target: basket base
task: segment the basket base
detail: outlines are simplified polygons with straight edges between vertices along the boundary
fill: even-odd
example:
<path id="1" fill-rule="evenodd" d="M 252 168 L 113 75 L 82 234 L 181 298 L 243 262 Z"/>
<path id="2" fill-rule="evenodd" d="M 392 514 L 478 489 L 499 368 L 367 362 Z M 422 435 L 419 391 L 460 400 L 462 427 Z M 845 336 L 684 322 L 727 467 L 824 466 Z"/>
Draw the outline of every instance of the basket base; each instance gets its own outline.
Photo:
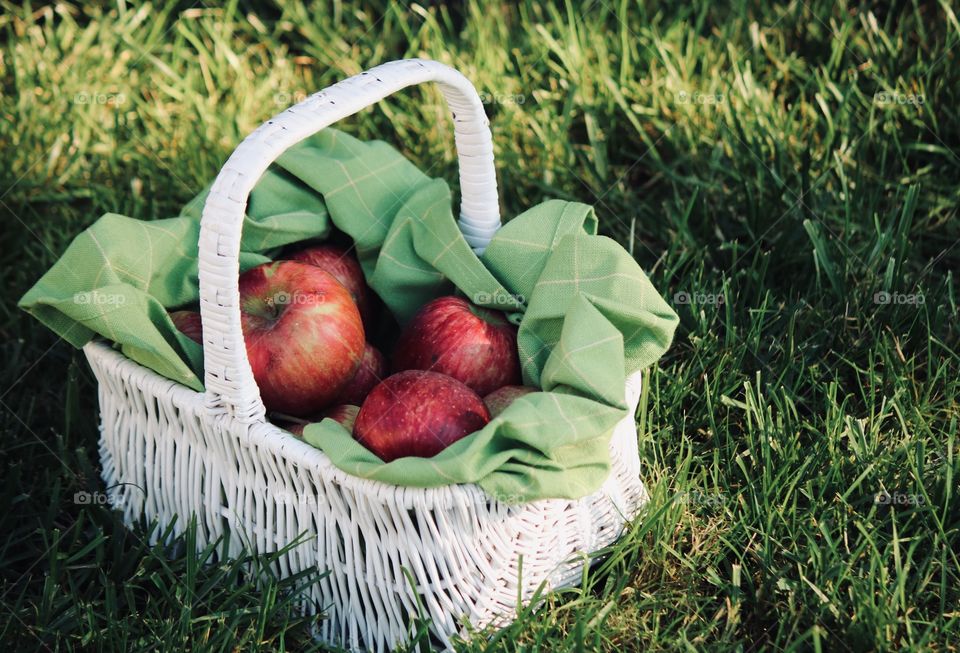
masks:
<path id="1" fill-rule="evenodd" d="M 111 501 L 129 525 L 157 521 L 165 525 L 177 518 L 173 534 L 182 533 L 189 518 L 196 517 L 198 548 L 229 536 L 229 556 L 244 548 L 261 553 L 275 553 L 302 537 L 302 541 L 278 558 L 276 571 L 283 577 L 316 567 L 326 573 L 310 588 L 303 610 L 325 614 L 316 624 L 315 635 L 324 642 L 359 651 L 387 651 L 408 640 L 425 621 L 432 645 L 451 650 L 454 636 L 468 636 L 467 622 L 475 629 L 509 624 L 520 602 L 526 604 L 544 591 L 577 584 L 590 554 L 612 544 L 648 499 L 640 477 L 634 411 L 616 427 L 611 442 L 612 472 L 599 492 L 578 500 L 541 500 L 520 506 L 501 504 L 472 484 L 428 489 L 396 487 L 353 477 L 336 468 L 323 453 L 270 424 L 244 424 L 226 415 L 210 415 L 204 396 L 134 363 L 104 343 L 93 342 L 83 348 L 99 384 L 102 474 Z M 628 380 L 627 399 L 634 410 L 639 398 L 639 375 Z"/>

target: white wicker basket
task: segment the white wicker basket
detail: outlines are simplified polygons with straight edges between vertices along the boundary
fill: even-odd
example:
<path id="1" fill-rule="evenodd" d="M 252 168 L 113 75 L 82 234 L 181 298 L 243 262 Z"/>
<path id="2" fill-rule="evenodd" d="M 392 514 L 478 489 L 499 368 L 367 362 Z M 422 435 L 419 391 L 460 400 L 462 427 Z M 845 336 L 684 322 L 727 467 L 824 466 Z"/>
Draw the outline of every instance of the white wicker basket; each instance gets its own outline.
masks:
<path id="1" fill-rule="evenodd" d="M 408 638 L 418 617 L 429 619 L 433 643 L 446 649 L 467 620 L 478 627 L 505 622 L 541 585 L 553 589 L 577 582 L 588 554 L 613 542 L 648 497 L 640 478 L 634 413 L 640 394 L 640 374 L 631 376 L 625 389 L 630 413 L 617 427 L 611 441 L 612 472 L 600 492 L 579 500 L 542 500 L 519 506 L 504 504 L 470 484 L 427 489 L 399 487 L 353 477 L 334 467 L 325 454 L 266 421 L 264 409 L 245 352 L 238 301 L 238 260 L 241 224 L 249 193 L 271 162 L 294 143 L 404 87 L 428 81 L 437 82 L 454 115 L 462 195 L 460 226 L 471 246 L 481 252 L 500 225 L 490 130 L 479 97 L 470 82 L 455 70 L 432 61 L 406 60 L 386 64 L 327 88 L 266 122 L 241 143 L 222 169 L 205 204 L 200 235 L 200 286 L 206 393 L 197 393 L 129 360 L 103 342 L 91 342 L 84 349 L 99 384 L 102 470 L 112 504 L 121 508 L 128 525 L 145 518 L 167 523 L 177 515 L 180 531 L 192 515 L 197 518 L 199 547 L 230 532 L 233 552 L 243 545 L 261 552 L 275 552 L 305 533 L 306 540 L 280 559 L 280 573 L 290 574 L 314 567 L 329 572 L 311 588 L 311 599 L 325 614 L 316 627 L 321 639 L 356 650 L 388 650 Z"/>

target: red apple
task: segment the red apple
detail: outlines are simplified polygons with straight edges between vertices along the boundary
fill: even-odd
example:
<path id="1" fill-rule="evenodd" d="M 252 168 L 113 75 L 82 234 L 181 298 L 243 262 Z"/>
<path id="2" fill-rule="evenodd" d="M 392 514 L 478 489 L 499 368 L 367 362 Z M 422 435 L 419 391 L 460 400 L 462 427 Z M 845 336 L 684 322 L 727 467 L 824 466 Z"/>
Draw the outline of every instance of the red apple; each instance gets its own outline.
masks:
<path id="1" fill-rule="evenodd" d="M 305 428 L 309 422 L 288 422 L 284 421 L 279 423 L 279 426 L 296 436 L 302 438 L 304 433 Z"/>
<path id="2" fill-rule="evenodd" d="M 355 421 L 360 408 L 356 405 L 340 404 L 329 409 L 318 415 L 308 417 L 302 422 L 282 422 L 281 427 L 299 437 L 303 437 L 304 429 L 308 424 L 318 422 L 325 418 L 329 418 L 341 424 L 348 432 L 352 432 Z"/>
<path id="3" fill-rule="evenodd" d="M 384 355 L 377 349 L 368 343 L 366 343 L 360 365 L 355 375 L 338 397 L 338 401 L 348 404 L 360 405 L 372 389 L 387 376 L 387 366 Z"/>
<path id="4" fill-rule="evenodd" d="M 411 370 L 392 375 L 374 388 L 364 402 L 356 419 L 353 432 L 355 439 L 386 462 L 407 456 L 432 457 L 454 442 L 482 428 L 490 419 L 488 411 L 479 396 L 465 385 L 450 377 L 435 372 Z"/>
<path id="5" fill-rule="evenodd" d="M 355 257 L 342 248 L 332 245 L 319 245 L 306 248 L 293 253 L 288 258 L 292 260 L 310 264 L 319 267 L 333 276 L 351 293 L 365 323 L 369 319 L 372 306 L 369 289 L 366 283 L 361 266 Z"/>
<path id="6" fill-rule="evenodd" d="M 402 334 L 396 346 L 393 360 L 395 371 L 413 369 L 428 370 L 448 375 L 462 382 L 482 396 L 504 385 L 520 384 L 520 372 L 517 345 L 517 328 L 507 321 L 503 313 L 478 307 L 458 297 L 448 296 L 430 301 L 415 315 Z"/>
<path id="7" fill-rule="evenodd" d="M 349 404 L 340 404 L 329 409 L 322 414 L 322 417 L 332 419 L 342 425 L 347 431 L 352 433 L 356 419 L 360 409 L 358 406 Z"/>
<path id="8" fill-rule="evenodd" d="M 168 313 L 175 327 L 190 339 L 202 345 L 202 326 L 200 313 L 196 311 L 183 310 Z"/>
<path id="9" fill-rule="evenodd" d="M 242 274 L 239 279 L 241 322 L 248 358 L 265 407 L 269 410 L 300 417 L 314 413 L 332 403 L 352 378 L 359 366 L 365 342 L 364 332 L 358 310 L 350 294 L 333 276 L 314 266 L 291 261 L 278 261 L 259 265 Z"/>
<path id="10" fill-rule="evenodd" d="M 537 392 L 536 388 L 526 386 L 514 385 L 508 385 L 500 388 L 486 395 L 483 400 L 489 411 L 492 418 L 500 414 L 515 400 L 520 397 L 530 393 Z"/>

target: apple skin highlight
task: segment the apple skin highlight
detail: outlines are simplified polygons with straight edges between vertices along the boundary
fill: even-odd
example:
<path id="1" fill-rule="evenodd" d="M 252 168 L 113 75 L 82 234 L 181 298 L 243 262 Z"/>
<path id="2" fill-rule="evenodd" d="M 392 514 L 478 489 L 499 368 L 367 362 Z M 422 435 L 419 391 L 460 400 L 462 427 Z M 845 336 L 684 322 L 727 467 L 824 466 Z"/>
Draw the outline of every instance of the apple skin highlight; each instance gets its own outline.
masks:
<path id="1" fill-rule="evenodd" d="M 437 372 L 457 379 L 482 396 L 506 385 L 517 385 L 521 382 L 517 342 L 517 328 L 507 321 L 503 313 L 478 307 L 459 297 L 447 296 L 430 301 L 412 319 L 400 337 L 393 355 L 393 370 L 397 371 L 417 369 Z"/>
<path id="2" fill-rule="evenodd" d="M 490 415 L 481 398 L 467 386 L 448 376 L 434 372 L 418 370 L 408 370 L 391 376 L 374 388 L 361 407 L 353 430 L 354 438 L 385 462 L 408 456 L 433 457 L 451 444 L 480 429 L 490 421 Z"/>
<path id="3" fill-rule="evenodd" d="M 324 244 L 305 248 L 290 254 L 289 260 L 310 264 L 316 266 L 332 275 L 349 291 L 355 302 L 365 326 L 370 318 L 373 306 L 370 290 L 367 285 L 361 266 L 354 256 L 344 249 L 336 246 Z"/>
<path id="4" fill-rule="evenodd" d="M 248 358 L 265 407 L 269 410 L 300 417 L 316 413 L 333 403 L 355 374 L 360 364 L 365 344 L 365 336 L 359 312 L 348 290 L 330 274 L 312 265 L 290 261 L 278 261 L 257 266 L 243 273 L 239 279 L 241 322 Z"/>
<path id="5" fill-rule="evenodd" d="M 365 398 L 375 386 L 387 377 L 387 362 L 382 353 L 370 343 L 366 343 L 360 365 L 355 374 L 338 397 L 338 403 L 361 405 Z"/>

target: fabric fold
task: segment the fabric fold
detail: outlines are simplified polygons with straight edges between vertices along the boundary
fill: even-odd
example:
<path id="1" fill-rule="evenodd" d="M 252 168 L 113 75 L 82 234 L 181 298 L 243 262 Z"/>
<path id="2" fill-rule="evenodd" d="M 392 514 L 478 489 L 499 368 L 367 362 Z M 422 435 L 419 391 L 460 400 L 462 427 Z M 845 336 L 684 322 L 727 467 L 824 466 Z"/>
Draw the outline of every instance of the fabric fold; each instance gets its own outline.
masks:
<path id="1" fill-rule="evenodd" d="M 598 490 L 610 472 L 609 441 L 614 426 L 626 416 L 625 376 L 654 364 L 669 346 L 678 319 L 631 256 L 616 241 L 597 235 L 597 219 L 591 206 L 558 200 L 546 201 L 513 218 L 498 231 L 482 256 L 478 259 L 457 228 L 450 189 L 444 181 L 430 178 L 383 141 L 363 142 L 329 128 L 291 148 L 259 180 L 249 200 L 241 237 L 240 270 L 283 255 L 284 247 L 304 241 L 324 241 L 339 231 L 351 240 L 368 282 L 402 326 L 421 306 L 439 295 L 457 293 L 479 305 L 503 311 L 519 326 L 518 342 L 524 382 L 543 389 L 518 399 L 481 430 L 462 439 L 431 459 L 402 458 L 386 464 L 358 443 L 337 423 L 329 419 L 306 427 L 303 439 L 324 451 L 335 465 L 350 474 L 402 486 L 433 487 L 454 483 L 475 483 L 507 504 L 554 497 L 576 499 Z M 199 223 L 206 189 L 187 204 L 179 216 L 149 222 L 108 213 L 75 238 L 59 260 L 22 298 L 19 305 L 77 348 L 98 335 L 115 343 L 127 357 L 197 391 L 203 390 L 202 348 L 175 329 L 166 311 L 196 304 Z"/>

